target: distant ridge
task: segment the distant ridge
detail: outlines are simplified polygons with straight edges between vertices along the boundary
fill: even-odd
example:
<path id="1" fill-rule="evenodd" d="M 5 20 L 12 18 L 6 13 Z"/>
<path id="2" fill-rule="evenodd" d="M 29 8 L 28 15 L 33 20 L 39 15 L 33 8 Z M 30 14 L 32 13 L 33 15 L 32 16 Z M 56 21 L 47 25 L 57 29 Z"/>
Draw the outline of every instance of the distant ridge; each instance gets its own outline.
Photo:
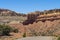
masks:
<path id="1" fill-rule="evenodd" d="M 25 14 L 14 12 L 16 11 L 12 11 L 8 9 L 1 9 L 0 7 L 0 16 L 24 16 Z"/>

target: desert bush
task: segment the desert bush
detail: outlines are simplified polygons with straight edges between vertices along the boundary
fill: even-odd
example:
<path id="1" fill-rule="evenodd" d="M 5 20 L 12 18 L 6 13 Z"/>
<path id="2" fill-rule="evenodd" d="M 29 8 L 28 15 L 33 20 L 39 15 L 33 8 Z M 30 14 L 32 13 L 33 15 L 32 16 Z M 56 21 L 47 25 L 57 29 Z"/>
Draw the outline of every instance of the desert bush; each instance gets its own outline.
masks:
<path id="1" fill-rule="evenodd" d="M 18 29 L 14 29 L 14 32 L 17 33 L 18 33 Z"/>
<path id="2" fill-rule="evenodd" d="M 25 34 L 24 32 L 23 37 L 26 37 L 26 33 Z"/>
<path id="3" fill-rule="evenodd" d="M 57 40 L 60 40 L 60 38 L 59 36 Z"/>
<path id="4" fill-rule="evenodd" d="M 7 35 L 5 36 L 11 35 L 8 33 L 16 31 L 15 28 L 13 28 L 7 25 L 0 25 L 0 35 Z"/>

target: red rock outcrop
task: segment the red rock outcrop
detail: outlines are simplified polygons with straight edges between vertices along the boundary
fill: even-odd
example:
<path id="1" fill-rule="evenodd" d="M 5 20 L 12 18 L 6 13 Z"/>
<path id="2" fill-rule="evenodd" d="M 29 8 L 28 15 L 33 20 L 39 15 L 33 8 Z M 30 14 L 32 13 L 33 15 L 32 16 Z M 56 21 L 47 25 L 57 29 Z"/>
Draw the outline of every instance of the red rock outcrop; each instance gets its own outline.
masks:
<path id="1" fill-rule="evenodd" d="M 29 14 L 27 20 L 28 21 L 24 21 L 27 23 L 25 23 L 27 27 L 26 26 L 27 31 L 26 29 L 27 33 L 27 35 L 32 36 L 36 35 L 34 36 L 41 35 L 45 36 L 43 35 L 50 36 L 57 35 L 55 36 L 59 35 L 58 36 L 60 35 L 59 31 L 60 33 L 60 9 L 53 9 L 55 10 L 50 10 L 38 13 L 40 14 L 38 15 L 35 14 L 37 13 Z M 42 15 L 42 13 L 43 13 L 43 14 Z M 31 23 L 32 23 L 32 24 L 31 25 Z"/>

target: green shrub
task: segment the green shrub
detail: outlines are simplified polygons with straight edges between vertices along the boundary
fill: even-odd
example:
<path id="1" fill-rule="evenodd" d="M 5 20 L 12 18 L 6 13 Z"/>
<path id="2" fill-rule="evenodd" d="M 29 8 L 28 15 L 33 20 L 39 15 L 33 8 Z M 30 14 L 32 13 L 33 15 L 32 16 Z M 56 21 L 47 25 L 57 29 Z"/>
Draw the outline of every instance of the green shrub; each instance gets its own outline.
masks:
<path id="1" fill-rule="evenodd" d="M 14 29 L 14 32 L 17 33 L 18 33 L 18 29 Z"/>
<path id="2" fill-rule="evenodd" d="M 13 28 L 7 25 L 0 25 L 0 35 L 7 35 L 5 36 L 11 35 L 8 33 L 13 32 L 14 32 L 14 29 L 16 32 L 15 28 Z"/>
<path id="3" fill-rule="evenodd" d="M 25 34 L 24 32 L 23 37 L 26 37 L 26 33 Z"/>
<path id="4" fill-rule="evenodd" d="M 57 40 L 60 40 L 60 38 L 59 36 Z"/>

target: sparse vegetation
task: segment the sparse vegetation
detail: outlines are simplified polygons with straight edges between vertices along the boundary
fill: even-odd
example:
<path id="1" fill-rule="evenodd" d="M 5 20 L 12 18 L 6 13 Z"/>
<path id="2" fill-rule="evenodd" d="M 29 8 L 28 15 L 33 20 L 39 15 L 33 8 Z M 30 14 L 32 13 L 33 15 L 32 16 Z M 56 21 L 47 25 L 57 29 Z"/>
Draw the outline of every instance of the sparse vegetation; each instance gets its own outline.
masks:
<path id="1" fill-rule="evenodd" d="M 60 40 L 60 38 L 59 36 L 57 40 Z"/>
<path id="2" fill-rule="evenodd" d="M 3 35 L 9 36 L 10 34 L 8 33 L 13 32 L 17 32 L 18 30 L 11 27 L 7 25 L 0 25 L 0 35 L 3 36 L 1 35 L 5 36 Z"/>
<path id="3" fill-rule="evenodd" d="M 26 33 L 25 34 L 24 32 L 23 37 L 26 37 Z"/>
<path id="4" fill-rule="evenodd" d="M 14 32 L 17 33 L 18 33 L 18 29 L 14 29 Z"/>

